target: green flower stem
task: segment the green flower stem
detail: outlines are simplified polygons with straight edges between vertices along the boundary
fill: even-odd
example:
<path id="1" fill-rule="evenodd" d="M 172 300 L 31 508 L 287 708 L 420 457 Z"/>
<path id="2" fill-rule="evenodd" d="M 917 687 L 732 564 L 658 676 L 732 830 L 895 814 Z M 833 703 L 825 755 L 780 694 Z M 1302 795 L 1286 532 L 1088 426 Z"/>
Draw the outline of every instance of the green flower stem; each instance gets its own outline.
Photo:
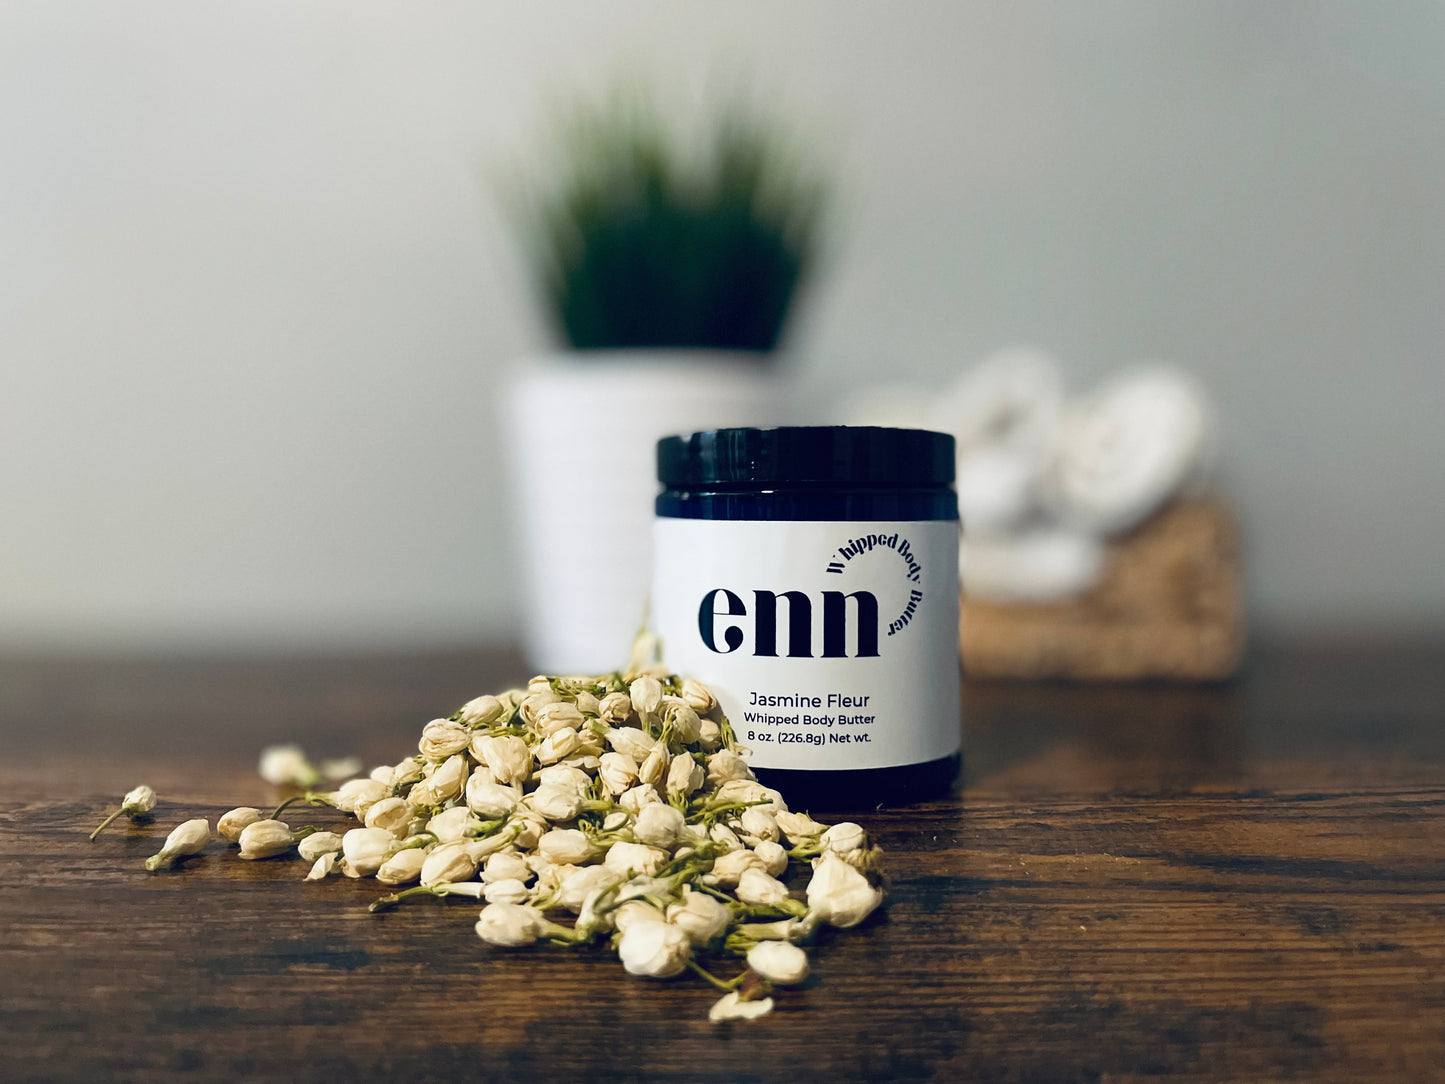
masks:
<path id="1" fill-rule="evenodd" d="M 308 790 L 302 794 L 290 797 L 280 804 L 271 815 L 270 819 L 274 820 L 279 819 L 281 813 L 295 803 L 304 801 L 312 806 L 326 806 L 335 807 L 335 801 L 315 791 Z"/>
<path id="2" fill-rule="evenodd" d="M 680 877 L 684 880 L 689 880 L 693 877 L 710 869 L 716 848 L 711 844 L 702 844 L 690 855 L 674 859 L 659 870 L 657 879 L 675 880 Z"/>
<path id="3" fill-rule="evenodd" d="M 602 930 L 604 916 L 620 905 L 618 898 L 618 888 L 614 887 L 602 892 L 596 899 L 590 898 L 584 902 L 573 928 L 578 940 L 593 940 Z"/>
<path id="4" fill-rule="evenodd" d="M 668 866 L 654 878 L 654 883 L 666 884 L 669 894 L 676 894 L 684 883 L 693 883 L 695 887 L 699 886 L 695 878 L 710 869 L 712 864 L 710 860 L 700 859 L 695 855 L 680 860 L 683 864 L 675 871 L 667 872 Z"/>
<path id="5" fill-rule="evenodd" d="M 778 904 L 774 906 L 774 910 L 781 911 L 796 918 L 801 919 L 807 915 L 808 911 L 807 905 L 799 900 L 789 898 L 782 901 Z"/>
<path id="6" fill-rule="evenodd" d="M 711 896 L 725 903 L 734 904 L 738 902 L 735 897 L 712 886 L 699 881 L 694 883 L 694 888 Z"/>
<path id="7" fill-rule="evenodd" d="M 491 821 L 479 821 L 476 825 L 466 828 L 463 833 L 466 838 L 477 839 L 489 837 L 503 828 L 509 821 L 510 815 Z"/>
<path id="8" fill-rule="evenodd" d="M 585 834 L 590 841 L 600 845 L 609 845 L 616 842 L 635 842 L 635 836 L 629 828 L 616 831 L 605 831 L 590 821 L 583 821 L 579 819 L 576 827 Z"/>
<path id="9" fill-rule="evenodd" d="M 558 944 L 569 946 L 574 946 L 580 943 L 584 943 L 590 939 L 589 934 L 551 921 L 544 918 L 540 925 L 540 936 Z"/>
<path id="10" fill-rule="evenodd" d="M 191 856 L 187 855 L 178 855 L 174 852 L 163 849 L 145 861 L 145 869 L 153 872 L 163 868 L 173 867 L 178 861 Z"/>
<path id="11" fill-rule="evenodd" d="M 723 746 L 730 751 L 735 751 L 738 744 L 734 730 L 727 718 L 723 716 L 721 721 L 719 727 L 721 733 Z"/>
<path id="12" fill-rule="evenodd" d="M 770 922 L 741 923 L 727 934 L 724 944 L 726 951 L 742 956 L 757 944 L 766 941 L 793 941 L 798 925 L 793 919 Z"/>
<path id="13" fill-rule="evenodd" d="M 717 989 L 725 993 L 734 992 L 749 974 L 746 970 L 731 980 L 721 980 L 693 960 L 689 959 L 687 963 L 688 968 L 703 978 Z"/>
<path id="14" fill-rule="evenodd" d="M 396 893 L 381 897 L 371 903 L 368 908 L 369 912 L 376 913 L 392 909 L 399 905 L 405 899 L 420 895 L 437 896 L 446 894 L 437 892 L 435 886 L 415 886 Z"/>
<path id="15" fill-rule="evenodd" d="M 124 807 L 117 809 L 108 815 L 96 829 L 90 834 L 89 839 L 93 842 L 102 831 L 124 812 Z"/>
<path id="16" fill-rule="evenodd" d="M 736 932 L 757 941 L 768 940 L 790 940 L 792 934 L 797 927 L 797 923 L 792 919 L 783 919 L 769 922 L 745 923 L 738 926 Z"/>
<path id="17" fill-rule="evenodd" d="M 703 823 L 710 827 L 723 815 L 730 813 L 740 813 L 750 807 L 770 803 L 768 799 L 749 801 L 728 802 L 711 805 L 705 800 L 689 802 L 693 814 L 689 819 L 690 823 Z"/>
<path id="18" fill-rule="evenodd" d="M 794 943 L 810 941 L 819 923 L 816 913 L 809 912 L 800 919 L 789 918 L 767 922 L 743 922 L 733 928 L 726 938 L 725 946 L 728 951 L 742 955 L 755 945 L 763 941 L 776 940 L 789 941 Z"/>

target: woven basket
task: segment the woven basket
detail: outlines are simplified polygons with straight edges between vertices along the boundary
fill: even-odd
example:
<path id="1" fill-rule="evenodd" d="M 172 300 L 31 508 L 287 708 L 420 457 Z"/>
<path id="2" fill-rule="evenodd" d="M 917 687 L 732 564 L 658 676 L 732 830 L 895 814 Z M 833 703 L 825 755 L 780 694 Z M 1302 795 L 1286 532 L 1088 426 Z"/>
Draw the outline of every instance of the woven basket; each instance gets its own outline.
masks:
<path id="1" fill-rule="evenodd" d="M 1087 680 L 1221 680 L 1235 672 L 1241 660 L 1245 641 L 1237 531 L 1231 512 L 1216 499 L 1178 501 L 1109 546 L 1102 581 L 1083 597 L 1057 604 L 1002 604 L 969 599 L 965 583 L 960 614 L 960 652 L 966 674 L 979 677 L 1064 678 Z"/>

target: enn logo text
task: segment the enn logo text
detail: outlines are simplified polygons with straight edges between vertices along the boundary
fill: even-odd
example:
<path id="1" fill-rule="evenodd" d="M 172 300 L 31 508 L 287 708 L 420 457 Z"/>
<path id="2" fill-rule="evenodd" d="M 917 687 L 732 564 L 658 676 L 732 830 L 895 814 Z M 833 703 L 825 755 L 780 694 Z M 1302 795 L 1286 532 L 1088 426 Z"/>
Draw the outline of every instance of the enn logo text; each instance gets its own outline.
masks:
<path id="1" fill-rule="evenodd" d="M 698 630 L 703 643 L 710 650 L 723 655 L 742 649 L 748 638 L 746 627 L 751 616 L 752 655 L 762 657 L 778 657 L 779 603 L 786 603 L 786 657 L 813 658 L 813 600 L 806 592 L 794 590 L 779 592 L 754 590 L 751 615 L 742 597 L 726 588 L 715 588 L 704 595 L 698 609 Z M 861 590 L 853 592 L 821 591 L 822 629 L 821 658 L 845 658 L 850 639 L 856 648 L 855 657 L 878 657 L 878 602 L 871 592 Z"/>

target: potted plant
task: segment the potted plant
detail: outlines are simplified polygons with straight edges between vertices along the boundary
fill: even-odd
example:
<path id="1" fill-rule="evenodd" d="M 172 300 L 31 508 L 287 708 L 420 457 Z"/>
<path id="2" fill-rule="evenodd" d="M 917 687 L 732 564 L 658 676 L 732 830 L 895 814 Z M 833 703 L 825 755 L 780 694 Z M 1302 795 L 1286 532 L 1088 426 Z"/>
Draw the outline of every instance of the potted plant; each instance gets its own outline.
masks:
<path id="1" fill-rule="evenodd" d="M 507 446 L 525 585 L 526 649 L 536 666 L 555 671 L 589 671 L 618 664 L 643 617 L 649 576 L 655 441 L 665 434 L 726 425 L 773 424 L 787 420 L 772 362 L 799 289 L 815 267 L 825 186 L 778 129 L 755 113 L 733 107 L 717 117 L 691 153 L 644 100 L 618 98 L 600 107 L 579 109 L 561 129 L 546 169 L 512 190 L 514 214 L 538 297 L 565 349 L 527 361 L 514 376 L 507 402 Z"/>

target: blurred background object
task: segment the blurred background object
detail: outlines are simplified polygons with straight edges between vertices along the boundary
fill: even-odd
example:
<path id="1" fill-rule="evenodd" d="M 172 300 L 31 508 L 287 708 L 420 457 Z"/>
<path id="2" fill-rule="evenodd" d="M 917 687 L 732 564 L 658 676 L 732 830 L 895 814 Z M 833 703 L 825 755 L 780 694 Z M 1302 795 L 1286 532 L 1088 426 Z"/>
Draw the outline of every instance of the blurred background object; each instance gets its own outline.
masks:
<path id="1" fill-rule="evenodd" d="M 1063 590 L 1004 601 L 986 592 L 969 591 L 967 576 L 988 558 L 965 551 L 963 604 L 960 613 L 960 651 L 966 672 L 974 677 L 1057 678 L 1100 680 L 1180 679 L 1217 680 L 1231 676 L 1242 661 L 1246 634 L 1236 531 L 1232 514 L 1218 500 L 1194 499 L 1171 502 L 1126 535 L 1096 546 L 1089 578 L 1078 577 Z M 1046 546 L 1060 547 L 1060 536 L 1024 537 L 1022 544 L 994 543 L 993 559 L 1033 565 L 1009 569 L 1011 581 L 1057 587 L 1063 577 L 1053 566 L 1083 563 L 1074 553 L 1046 552 Z M 1086 536 L 1067 536 L 1073 546 Z"/>
<path id="2" fill-rule="evenodd" d="M 785 390 L 770 366 L 800 286 L 812 271 L 827 187 L 778 124 L 736 100 L 684 125 L 662 119 L 646 90 L 629 88 L 574 107 L 555 146 L 512 187 L 512 206 L 544 311 L 569 349 L 524 363 L 507 392 L 504 423 L 516 544 L 525 575 L 520 624 L 526 655 L 538 670 L 555 673 L 595 673 L 621 666 L 647 615 L 658 438 L 722 426 L 786 422 Z"/>
<path id="3" fill-rule="evenodd" d="M 1173 358 L 1207 389 L 1222 421 L 1216 488 L 1238 517 L 1252 626 L 1267 633 L 1445 630 L 1445 322 L 1445 63 L 1445 9 L 1436 3 L 911 4 L 905 14 L 861 2 L 684 6 L 629 0 L 603 5 L 192 4 L 15 1 L 0 14 L 0 642 L 8 653 L 455 646 L 514 641 L 524 606 L 498 415 L 513 361 L 548 349 L 549 330 L 517 261 L 514 212 L 489 189 L 499 167 L 532 147 L 556 97 L 604 96 L 623 70 L 644 74 L 668 123 L 744 84 L 775 113 L 818 133 L 841 191 L 829 262 L 786 332 L 790 390 L 810 408 L 881 382 L 937 390 L 1004 345 L 1033 341 L 1056 353 L 1064 389 L 1099 388 L 1130 359 Z M 1016 492 L 997 471 L 967 498 L 1007 523 Z M 571 402 L 554 408 L 566 433 L 620 427 Z M 1062 578 L 1092 565 L 1076 536 L 1050 552 Z M 589 534 L 588 503 L 568 498 L 555 511 L 572 532 Z M 1027 449 L 1000 454 L 1026 474 Z"/>
<path id="4" fill-rule="evenodd" d="M 1240 566 L 1233 516 L 1210 488 L 1219 443 L 1215 408 L 1202 387 L 1181 368 L 1159 364 L 1131 367 L 1085 395 L 1068 398 L 1059 363 L 1041 350 L 1016 348 L 998 352 L 956 376 L 942 393 L 920 385 L 905 397 L 891 384 L 876 398 L 857 392 L 844 403 L 850 422 L 879 425 L 911 401 L 917 410 L 903 422 L 953 433 L 957 444 L 957 483 L 960 517 L 960 652 L 966 671 L 973 676 L 1093 679 L 1223 679 L 1232 673 L 1242 659 L 1245 635 Z"/>
<path id="5" fill-rule="evenodd" d="M 510 205 L 546 315 L 569 347 L 577 351 L 653 348 L 751 352 L 764 359 L 777 346 L 798 289 L 812 269 L 828 187 L 804 159 L 799 143 L 777 122 L 738 100 L 714 106 L 685 126 L 663 119 L 646 87 L 619 87 L 601 101 L 580 101 L 566 114 L 556 139 L 533 169 L 512 181 Z"/>

